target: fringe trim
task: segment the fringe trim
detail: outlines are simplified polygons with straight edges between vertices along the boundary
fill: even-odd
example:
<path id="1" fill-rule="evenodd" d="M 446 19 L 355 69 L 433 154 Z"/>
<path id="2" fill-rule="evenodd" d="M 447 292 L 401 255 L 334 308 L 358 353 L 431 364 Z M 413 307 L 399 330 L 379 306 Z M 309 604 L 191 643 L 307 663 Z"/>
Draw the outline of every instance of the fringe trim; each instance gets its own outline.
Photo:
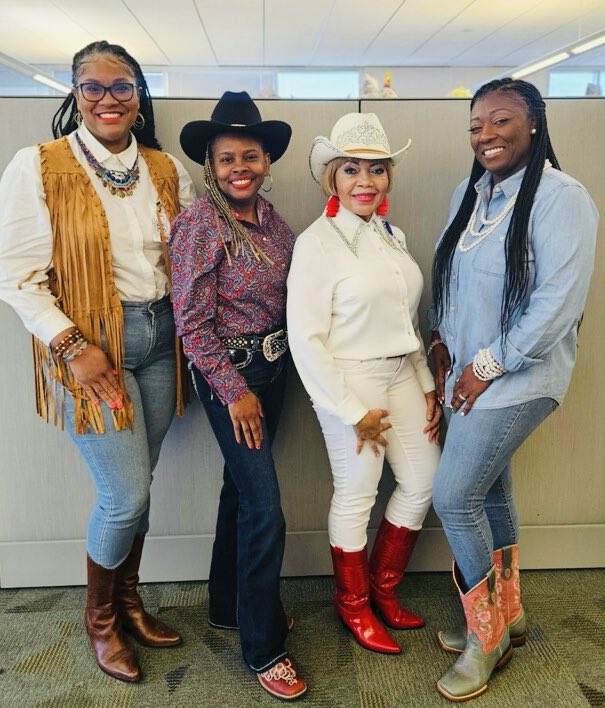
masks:
<path id="1" fill-rule="evenodd" d="M 124 356 L 123 312 L 113 277 L 109 226 L 103 206 L 87 175 L 73 153 L 66 137 L 40 146 L 42 179 L 54 237 L 52 262 L 54 267 L 48 272 L 49 287 L 55 296 L 57 305 L 80 329 L 86 338 L 98 346 L 104 343 L 107 354 L 118 375 L 118 382 L 125 393 L 124 408 L 112 410 L 111 414 L 115 430 L 133 429 L 134 406 L 125 389 L 123 372 Z M 106 432 L 101 408 L 92 403 L 63 360 L 54 356 L 49 347 L 34 337 L 33 345 L 36 409 L 41 418 L 65 429 L 65 392 L 72 396 L 75 415 L 75 433 L 83 434 L 91 430 L 98 434 Z M 179 211 L 178 176 L 174 164 L 166 154 L 140 146 L 140 150 L 149 168 L 151 177 L 169 218 L 174 218 Z M 181 346 L 177 339 L 175 343 L 177 363 L 177 410 L 181 416 L 187 397 L 183 393 L 188 378 L 182 375 Z M 165 254 L 166 269 L 169 275 L 169 262 Z"/>

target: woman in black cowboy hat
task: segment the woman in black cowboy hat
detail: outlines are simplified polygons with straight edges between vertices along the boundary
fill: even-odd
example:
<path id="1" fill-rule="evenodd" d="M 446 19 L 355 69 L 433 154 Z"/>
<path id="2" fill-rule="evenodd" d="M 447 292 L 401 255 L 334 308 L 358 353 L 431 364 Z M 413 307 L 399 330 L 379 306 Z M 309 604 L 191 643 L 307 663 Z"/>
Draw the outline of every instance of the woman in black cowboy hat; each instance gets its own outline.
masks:
<path id="1" fill-rule="evenodd" d="M 209 580 L 209 623 L 218 627 L 239 629 L 244 660 L 257 674 L 263 687 L 278 698 L 294 699 L 306 692 L 306 683 L 298 677 L 283 645 L 291 623 L 284 613 L 279 588 L 285 537 L 285 525 L 271 446 L 275 434 L 283 400 L 287 343 L 285 328 L 286 282 L 294 241 L 293 232 L 258 191 L 270 180 L 270 165 L 283 155 L 291 137 L 291 127 L 282 121 L 263 121 L 249 94 L 226 92 L 215 107 L 210 121 L 194 121 L 182 128 L 181 144 L 188 157 L 203 165 L 207 192 L 174 222 L 171 239 L 173 299 L 177 328 L 189 361 L 197 394 L 203 404 L 225 460 L 224 473 Z"/>

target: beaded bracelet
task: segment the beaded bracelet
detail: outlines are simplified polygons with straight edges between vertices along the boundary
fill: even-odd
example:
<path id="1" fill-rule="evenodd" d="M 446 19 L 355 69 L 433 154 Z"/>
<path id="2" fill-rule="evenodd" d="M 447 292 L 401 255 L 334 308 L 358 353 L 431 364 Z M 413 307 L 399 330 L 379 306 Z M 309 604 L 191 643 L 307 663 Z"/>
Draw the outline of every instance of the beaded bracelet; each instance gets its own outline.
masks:
<path id="1" fill-rule="evenodd" d="M 62 357 L 69 348 L 74 344 L 80 340 L 85 338 L 82 333 L 78 328 L 75 328 L 64 337 L 54 348 L 54 353 L 57 355 Z"/>
<path id="2" fill-rule="evenodd" d="M 431 354 L 432 350 L 438 345 L 440 344 L 444 344 L 443 340 L 439 338 L 435 338 L 430 344 L 427 350 L 427 357 Z"/>
<path id="3" fill-rule="evenodd" d="M 503 375 L 506 371 L 496 360 L 489 349 L 485 348 L 486 349 L 480 349 L 474 357 L 472 366 L 474 375 L 482 381 L 491 381 Z"/>
<path id="4" fill-rule="evenodd" d="M 63 355 L 63 361 L 68 362 L 73 361 L 76 357 L 80 356 L 87 347 L 89 345 L 89 341 L 83 338 L 82 338 L 80 342 L 75 345 L 73 349 L 70 349 L 69 353 Z"/>

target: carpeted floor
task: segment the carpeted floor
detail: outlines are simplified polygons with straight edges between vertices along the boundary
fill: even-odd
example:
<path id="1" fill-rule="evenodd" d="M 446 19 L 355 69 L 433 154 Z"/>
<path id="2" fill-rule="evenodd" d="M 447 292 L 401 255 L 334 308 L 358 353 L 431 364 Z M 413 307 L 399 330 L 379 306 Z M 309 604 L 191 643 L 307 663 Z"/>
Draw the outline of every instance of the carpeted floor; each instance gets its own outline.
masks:
<path id="1" fill-rule="evenodd" d="M 161 650 L 138 648 L 144 676 L 140 685 L 127 685 L 111 679 L 97 669 L 82 626 L 83 588 L 59 588 L 24 590 L 0 590 L 0 707 L 78 708 L 92 706 L 100 708 L 161 707 L 166 706 L 240 708 L 259 705 L 277 707 L 278 703 L 261 689 L 255 677 L 241 662 L 237 632 L 212 629 L 206 622 L 207 592 L 206 582 L 144 585 L 142 593 L 148 607 L 183 632 L 185 640 L 181 647 Z M 447 574 L 409 574 L 400 591 L 408 607 L 426 616 L 427 624 L 423 630 L 392 632 L 404 650 L 400 656 L 377 655 L 360 648 L 336 618 L 330 602 L 331 578 L 284 579 L 282 593 L 286 609 L 296 618 L 287 646 L 311 688 L 299 705 L 327 708 L 424 708 L 453 705 L 435 693 L 434 682 L 453 660 L 437 644 L 435 630 L 461 623 L 462 615 Z M 486 694 L 470 703 L 476 708 L 572 708 L 605 706 L 605 570 L 572 570 L 568 571 L 530 571 L 523 573 L 523 597 L 529 620 L 528 645 L 518 649 L 509 665 L 494 677 Z"/>

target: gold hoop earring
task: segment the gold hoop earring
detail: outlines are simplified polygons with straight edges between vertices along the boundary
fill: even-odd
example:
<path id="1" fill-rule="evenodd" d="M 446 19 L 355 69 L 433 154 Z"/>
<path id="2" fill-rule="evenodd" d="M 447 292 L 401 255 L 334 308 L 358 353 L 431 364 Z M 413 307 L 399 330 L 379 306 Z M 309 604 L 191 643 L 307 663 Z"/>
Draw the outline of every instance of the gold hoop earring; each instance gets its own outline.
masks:
<path id="1" fill-rule="evenodd" d="M 82 115 L 79 110 L 74 115 L 74 120 L 78 127 L 80 127 L 83 121 L 83 119 Z"/>
<path id="2" fill-rule="evenodd" d="M 265 188 L 264 184 L 264 180 L 262 185 L 261 186 L 262 191 L 266 193 L 270 192 L 273 187 L 273 179 L 271 174 L 270 173 L 266 175 L 265 176 L 265 180 L 267 176 L 270 180 L 270 184 L 269 188 Z"/>
<path id="3" fill-rule="evenodd" d="M 143 129 L 145 125 L 145 119 L 143 115 L 139 112 L 136 119 L 133 124 L 133 128 L 139 130 Z"/>

